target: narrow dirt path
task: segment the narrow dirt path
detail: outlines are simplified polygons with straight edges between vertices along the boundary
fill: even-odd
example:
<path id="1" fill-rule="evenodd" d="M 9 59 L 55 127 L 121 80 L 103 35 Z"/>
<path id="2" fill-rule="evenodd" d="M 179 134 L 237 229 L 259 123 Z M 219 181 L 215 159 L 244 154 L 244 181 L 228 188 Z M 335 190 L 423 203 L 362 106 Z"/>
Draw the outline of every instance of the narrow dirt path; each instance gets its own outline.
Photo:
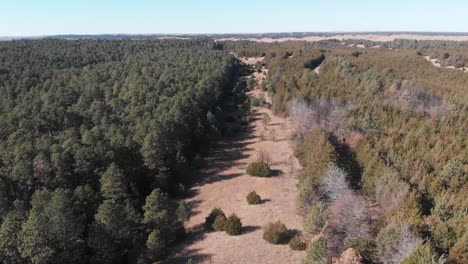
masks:
<path id="1" fill-rule="evenodd" d="M 292 144 L 290 140 L 291 126 L 287 119 L 274 116 L 268 108 L 254 107 L 255 119 L 248 131 L 236 138 L 220 141 L 205 159 L 206 166 L 199 173 L 200 180 L 198 184 L 191 189 L 192 197 L 186 200 L 192 206 L 193 214 L 186 227 L 189 233 L 186 241 L 176 249 L 177 254 L 168 261 L 168 263 L 185 263 L 189 258 L 198 263 L 254 263 L 259 264 L 300 263 L 304 256 L 304 252 L 292 251 L 288 245 L 272 245 L 262 239 L 262 227 L 269 222 L 280 220 L 290 229 L 301 231 L 303 225 L 302 218 L 296 211 L 296 188 L 297 180 L 295 174 L 301 168 L 298 162 L 293 156 Z M 216 232 L 206 233 L 202 228 L 205 218 L 214 207 L 222 208 L 227 215 L 234 213 L 241 218 L 243 225 L 242 235 L 237 236 L 230 236 L 222 232 Z M 269 178 L 252 177 L 244 173 L 248 164 L 257 160 L 259 152 L 267 153 L 270 159 L 270 165 L 275 175 Z M 258 96 L 262 95 L 269 101 L 268 96 L 259 88 L 267 69 L 263 69 L 261 73 L 254 73 L 259 85 L 247 94 L 251 96 Z M 259 205 L 248 205 L 246 201 L 247 194 L 254 189 L 265 201 Z M 267 114 L 271 117 L 271 121 L 265 129 L 262 120 L 263 114 Z M 259 59 L 251 58 L 243 61 L 253 64 Z M 260 139 L 263 133 L 264 140 Z M 274 134 L 275 140 L 271 138 Z"/>

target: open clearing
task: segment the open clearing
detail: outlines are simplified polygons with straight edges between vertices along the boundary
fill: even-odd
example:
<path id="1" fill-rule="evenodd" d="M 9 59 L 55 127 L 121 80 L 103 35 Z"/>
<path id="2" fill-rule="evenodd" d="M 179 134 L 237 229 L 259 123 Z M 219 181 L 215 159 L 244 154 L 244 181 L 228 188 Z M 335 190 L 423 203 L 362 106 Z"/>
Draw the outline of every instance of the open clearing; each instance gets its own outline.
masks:
<path id="1" fill-rule="evenodd" d="M 199 174 L 199 183 L 191 189 L 192 196 L 186 200 L 192 208 L 193 214 L 186 227 L 188 232 L 188 238 L 175 249 L 176 253 L 167 263 L 185 263 L 189 258 L 198 263 L 263 263 L 267 264 L 290 263 L 300 263 L 304 256 L 304 251 L 292 251 L 288 245 L 272 245 L 262 239 L 262 226 L 270 222 L 280 220 L 290 229 L 298 231 L 302 229 L 303 221 L 296 208 L 296 188 L 297 180 L 295 174 L 301 168 L 298 162 L 293 156 L 292 143 L 290 139 L 291 127 L 287 119 L 274 116 L 268 108 L 254 107 L 255 121 L 251 123 L 251 128 L 235 138 L 222 140 L 212 149 L 204 160 L 205 164 Z M 222 208 L 227 216 L 234 212 L 241 218 L 243 225 L 243 233 L 238 236 L 230 236 L 222 232 L 205 232 L 202 227 L 206 217 L 214 207 Z M 269 163 L 274 175 L 268 178 L 252 177 L 245 173 L 247 165 L 256 160 L 260 151 L 268 153 L 270 159 Z M 254 189 L 265 201 L 259 205 L 248 205 L 246 201 L 246 195 Z M 266 71 L 265 69 L 260 73 L 254 73 L 255 78 L 259 81 L 257 87 L 248 93 L 249 96 L 259 96 L 263 93 L 259 88 Z M 271 116 L 271 121 L 265 131 L 262 117 L 265 113 Z M 257 63 L 257 57 L 242 60 L 250 64 Z M 274 133 L 276 141 L 270 139 Z M 267 102 L 270 98 L 264 93 Z M 261 140 L 262 130 L 265 138 Z"/>

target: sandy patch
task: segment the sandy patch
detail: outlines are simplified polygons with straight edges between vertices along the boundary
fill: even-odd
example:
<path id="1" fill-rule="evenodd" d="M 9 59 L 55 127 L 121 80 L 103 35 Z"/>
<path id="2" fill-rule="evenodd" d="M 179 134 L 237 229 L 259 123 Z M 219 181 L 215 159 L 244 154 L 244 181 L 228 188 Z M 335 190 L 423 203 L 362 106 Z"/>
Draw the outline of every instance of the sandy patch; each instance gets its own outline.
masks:
<path id="1" fill-rule="evenodd" d="M 459 70 L 463 72 L 468 73 L 468 67 L 457 68 L 454 66 L 450 66 L 442 67 L 440 61 L 441 60 L 436 59 L 432 59 L 428 56 L 424 56 L 424 58 L 428 61 L 432 63 L 432 65 L 438 68 L 454 69 Z"/>

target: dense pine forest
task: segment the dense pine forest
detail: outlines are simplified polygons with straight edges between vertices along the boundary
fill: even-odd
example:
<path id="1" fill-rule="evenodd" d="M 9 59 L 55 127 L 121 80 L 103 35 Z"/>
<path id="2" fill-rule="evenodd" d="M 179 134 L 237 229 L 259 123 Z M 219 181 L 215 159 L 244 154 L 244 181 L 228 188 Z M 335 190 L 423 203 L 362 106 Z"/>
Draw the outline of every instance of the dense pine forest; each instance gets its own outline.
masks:
<path id="1" fill-rule="evenodd" d="M 178 200 L 190 182 L 193 164 L 214 138 L 231 133 L 224 123 L 224 112 L 235 106 L 232 102 L 236 97 L 235 91 L 244 92 L 235 84 L 245 70 L 233 56 L 219 49 L 219 45 L 208 39 L 188 40 L 45 40 L 0 42 L 0 263 L 151 263 L 166 256 L 168 247 L 184 236 L 183 224 L 189 216 L 189 209 L 185 203 Z"/>
<path id="2" fill-rule="evenodd" d="M 269 69 L 268 76 L 262 88 L 272 95 L 272 107 L 276 114 L 289 116 L 296 125 L 296 154 L 303 167 L 298 188 L 298 205 L 306 219 L 306 231 L 313 234 L 322 233 L 323 237 L 310 246 L 305 263 L 326 263 L 334 256 L 339 256 L 344 249 L 351 247 L 357 249 L 367 263 L 468 263 L 468 201 L 466 197 L 468 190 L 468 114 L 468 74 L 458 70 L 436 68 L 422 56 L 438 57 L 448 64 L 466 65 L 467 42 L 399 40 L 387 43 L 353 40 L 342 43 L 338 41 L 263 43 L 236 41 L 224 43 L 224 47 L 240 56 L 266 57 L 261 63 Z M 372 48 L 355 48 L 356 44 L 365 45 Z"/>

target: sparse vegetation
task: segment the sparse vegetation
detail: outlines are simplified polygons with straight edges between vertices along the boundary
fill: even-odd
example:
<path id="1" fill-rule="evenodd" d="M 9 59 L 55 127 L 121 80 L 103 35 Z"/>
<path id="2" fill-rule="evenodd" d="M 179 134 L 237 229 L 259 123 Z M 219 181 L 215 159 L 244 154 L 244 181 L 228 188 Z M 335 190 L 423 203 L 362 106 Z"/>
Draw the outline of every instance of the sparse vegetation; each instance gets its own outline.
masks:
<path id="1" fill-rule="evenodd" d="M 289 247 L 293 250 L 298 251 L 302 251 L 306 250 L 307 246 L 307 245 L 302 239 L 300 236 L 296 235 L 289 241 Z"/>
<path id="2" fill-rule="evenodd" d="M 221 216 L 222 217 L 226 218 L 225 213 L 219 208 L 214 208 L 206 218 L 205 217 L 204 229 L 210 231 L 214 230 L 213 224 L 214 224 L 216 219 Z"/>
<path id="3" fill-rule="evenodd" d="M 262 203 L 262 200 L 260 196 L 254 191 L 253 191 L 249 193 L 246 198 L 249 205 L 256 205 Z"/>
<path id="4" fill-rule="evenodd" d="M 468 181 L 465 158 L 466 146 L 462 143 L 466 133 L 462 128 L 467 122 L 465 93 L 468 75 L 460 71 L 437 68 L 420 56 L 439 59 L 443 67 L 448 65 L 461 66 L 467 53 L 467 42 L 398 40 L 389 42 L 347 40 L 344 47 L 336 41 L 326 41 L 309 46 L 294 42 L 272 43 L 248 43 L 241 47 L 236 43 L 229 43 L 230 48 L 265 54 L 264 62 L 269 74 L 263 85 L 272 97 L 272 109 L 275 114 L 288 114 L 295 133 L 296 147 L 295 154 L 303 168 L 299 176 L 298 195 L 298 207 L 315 222 L 322 223 L 323 218 L 315 219 L 311 212 L 319 209 L 315 205 L 320 201 L 325 205 L 319 210 L 329 216 L 325 226 L 313 224 L 311 230 L 322 230 L 328 244 L 328 257 L 337 257 L 350 244 L 359 242 L 361 254 L 370 262 L 383 262 L 379 248 L 399 248 L 399 255 L 387 249 L 385 258 L 398 262 L 422 260 L 431 263 L 446 255 L 448 262 L 458 263 L 466 257 L 466 231 L 462 229 L 467 215 L 464 195 Z M 311 69 L 309 61 L 320 61 L 319 77 Z M 420 252 L 423 237 L 432 251 Z M 364 245 L 376 244 L 374 252 L 363 251 Z M 402 232 L 407 239 L 404 244 L 397 241 Z M 349 49 L 358 45 L 377 49 Z M 369 210 L 373 210 L 375 221 L 369 221 Z"/>
<path id="5" fill-rule="evenodd" d="M 271 174 L 271 170 L 267 163 L 260 162 L 254 162 L 250 164 L 249 164 L 246 171 L 247 173 L 248 174 L 252 176 L 263 177 L 269 177 Z"/>
<path id="6" fill-rule="evenodd" d="M 327 240 L 323 237 L 321 237 L 312 243 L 307 251 L 306 256 L 303 262 L 303 264 L 326 264 L 328 263 L 327 252 Z"/>
<path id="7" fill-rule="evenodd" d="M 276 222 L 269 223 L 263 227 L 263 239 L 273 244 L 279 244 L 287 242 L 286 240 L 288 236 L 288 230 L 282 222 L 278 221 Z"/>
<path id="8" fill-rule="evenodd" d="M 225 231 L 227 218 L 226 217 L 225 215 L 218 215 L 215 220 L 213 224 L 212 225 L 213 230 L 216 231 Z"/>
<path id="9" fill-rule="evenodd" d="M 305 230 L 308 232 L 312 233 L 316 233 L 322 231 L 325 227 L 326 221 L 328 217 L 328 215 L 327 206 L 322 201 L 318 201 L 311 207 L 308 214 L 307 215 L 305 225 Z"/>
<path id="10" fill-rule="evenodd" d="M 241 234 L 242 224 L 241 219 L 234 214 L 232 214 L 226 219 L 224 227 L 224 230 L 228 235 L 233 236 Z"/>

